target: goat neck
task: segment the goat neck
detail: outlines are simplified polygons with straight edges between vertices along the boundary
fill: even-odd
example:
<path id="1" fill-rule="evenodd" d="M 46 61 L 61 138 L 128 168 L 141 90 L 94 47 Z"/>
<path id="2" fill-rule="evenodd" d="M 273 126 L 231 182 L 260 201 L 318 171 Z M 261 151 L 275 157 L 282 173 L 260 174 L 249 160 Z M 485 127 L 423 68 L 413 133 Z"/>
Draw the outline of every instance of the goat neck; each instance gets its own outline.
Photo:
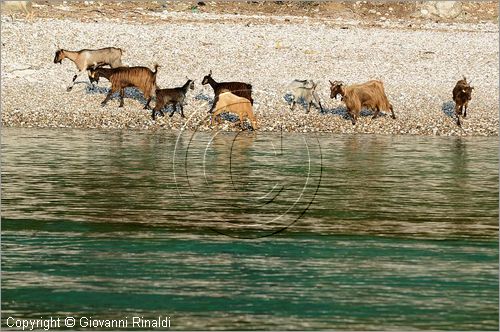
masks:
<path id="1" fill-rule="evenodd" d="M 182 86 L 182 90 L 184 93 L 185 94 L 186 94 L 189 88 L 191 80 L 187 80 L 187 82 Z"/>
<path id="2" fill-rule="evenodd" d="M 210 76 L 208 76 L 208 84 L 215 90 L 217 88 L 218 84 L 218 82 L 217 82 Z"/>
<path id="3" fill-rule="evenodd" d="M 79 52 L 74 51 L 62 50 L 63 53 L 65 57 L 76 63 L 77 59 L 79 55 Z"/>

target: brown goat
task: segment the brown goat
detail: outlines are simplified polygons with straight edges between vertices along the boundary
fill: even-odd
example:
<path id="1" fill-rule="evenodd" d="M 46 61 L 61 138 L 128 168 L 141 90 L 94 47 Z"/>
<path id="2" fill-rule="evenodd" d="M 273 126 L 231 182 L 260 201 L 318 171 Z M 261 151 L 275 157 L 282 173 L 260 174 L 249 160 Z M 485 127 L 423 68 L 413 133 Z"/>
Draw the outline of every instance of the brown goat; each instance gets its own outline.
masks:
<path id="1" fill-rule="evenodd" d="M 247 117 L 251 123 L 253 130 L 257 130 L 257 124 L 255 116 L 253 112 L 251 103 L 248 99 L 238 96 L 230 92 L 224 92 L 219 95 L 217 103 L 215 106 L 215 111 L 212 115 L 211 124 L 214 125 L 214 119 L 221 113 L 228 112 L 237 114 L 239 116 L 240 124 L 241 128 L 243 128 L 243 122 Z"/>
<path id="2" fill-rule="evenodd" d="M 181 106 L 180 107 L 181 117 L 184 118 L 183 105 L 188 89 L 194 90 L 194 81 L 189 79 L 182 87 L 162 89 L 156 89 L 156 104 L 152 112 L 152 119 L 155 120 L 156 114 L 159 111 L 162 117 L 164 114 L 162 110 L 165 107 L 172 104 L 173 110 L 169 115 L 171 118 L 177 109 L 177 105 Z"/>
<path id="3" fill-rule="evenodd" d="M 355 125 L 360 112 L 363 107 L 368 109 L 375 110 L 375 112 L 372 118 L 376 118 L 381 110 L 387 112 L 390 110 L 392 119 L 396 119 L 393 109 L 393 107 L 389 102 L 384 90 L 383 82 L 378 80 L 372 80 L 365 83 L 348 86 L 344 86 L 344 83 L 340 81 L 330 81 L 331 87 L 330 86 L 331 94 L 330 96 L 333 100 L 339 93 L 342 97 L 342 99 L 346 105 L 347 111 L 351 117 L 352 124 Z"/>
<path id="4" fill-rule="evenodd" d="M 465 75 L 462 80 L 458 80 L 452 92 L 454 103 L 455 101 L 455 114 L 457 118 L 457 125 L 461 127 L 460 118 L 460 114 L 465 118 L 467 114 L 467 109 L 468 103 L 471 99 L 472 90 L 475 88 L 469 85 L 471 84 L 467 82 Z M 462 113 L 463 110 L 463 115 Z"/>
<path id="5" fill-rule="evenodd" d="M 248 99 L 253 106 L 253 100 L 251 96 L 252 92 L 252 85 L 247 83 L 239 82 L 217 82 L 211 77 L 212 71 L 210 70 L 209 74 L 204 77 L 202 81 L 202 85 L 209 84 L 213 88 L 214 92 L 214 100 L 211 108 L 208 113 L 212 113 L 218 100 L 218 96 L 223 92 L 227 92 L 229 91 L 238 96 Z"/>
<path id="6" fill-rule="evenodd" d="M 100 76 L 107 78 L 112 84 L 111 88 L 108 94 L 101 104 L 104 107 L 111 97 L 113 93 L 120 91 L 120 103 L 119 107 L 123 107 L 124 89 L 127 87 L 135 87 L 142 91 L 147 101 L 144 108 L 148 110 L 151 99 L 155 95 L 156 85 L 156 76 L 159 65 L 155 64 L 153 71 L 146 67 L 130 67 L 108 68 L 95 67 L 90 69 L 90 75 L 94 80 L 98 80 Z"/>
<path id="7" fill-rule="evenodd" d="M 61 64 L 63 59 L 68 59 L 74 62 L 78 70 L 77 74 L 75 74 L 70 85 L 67 88 L 67 92 L 72 90 L 76 78 L 91 67 L 108 65 L 112 68 L 116 68 L 122 66 L 121 57 L 123 52 L 120 48 L 109 47 L 95 50 L 85 49 L 78 51 L 71 51 L 60 49 L 55 52 L 54 63 L 58 63 Z M 93 79 L 89 76 L 90 83 L 93 83 Z"/>

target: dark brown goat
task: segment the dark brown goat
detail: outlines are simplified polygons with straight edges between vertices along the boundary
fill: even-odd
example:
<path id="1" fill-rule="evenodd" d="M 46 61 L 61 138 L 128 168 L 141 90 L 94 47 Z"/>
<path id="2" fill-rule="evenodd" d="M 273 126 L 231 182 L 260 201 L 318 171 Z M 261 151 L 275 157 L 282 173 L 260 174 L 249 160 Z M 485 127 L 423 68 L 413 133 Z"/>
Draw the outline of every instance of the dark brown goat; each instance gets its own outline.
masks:
<path id="1" fill-rule="evenodd" d="M 212 73 L 210 69 L 210 73 L 203 78 L 202 83 L 203 85 L 210 84 L 214 91 L 214 100 L 211 108 L 208 113 L 212 113 L 218 100 L 219 95 L 223 92 L 231 92 L 237 96 L 245 98 L 249 100 L 253 106 L 253 100 L 251 96 L 252 92 L 252 85 L 247 83 L 239 82 L 217 82 L 211 77 Z"/>
<path id="2" fill-rule="evenodd" d="M 108 94 L 101 104 L 104 107 L 111 97 L 116 92 L 120 91 L 120 103 L 119 107 L 123 107 L 124 89 L 127 87 L 135 87 L 142 91 L 147 101 L 145 105 L 144 109 L 148 109 L 152 97 L 155 93 L 156 87 L 156 76 L 159 65 L 155 64 L 153 71 L 146 67 L 136 66 L 138 67 L 130 67 L 108 68 L 94 67 L 90 69 L 90 77 L 97 81 L 102 76 L 108 79 L 112 85 Z"/>
<path id="3" fill-rule="evenodd" d="M 352 124 L 355 125 L 360 112 L 363 107 L 370 109 L 375 111 L 373 118 L 376 118 L 381 109 L 386 112 L 390 110 L 392 119 L 396 119 L 393 109 L 393 107 L 389 102 L 384 90 L 383 82 L 378 80 L 372 80 L 365 83 L 348 86 L 344 86 L 344 83 L 339 81 L 330 81 L 331 85 L 331 99 L 335 98 L 339 93 L 342 97 L 342 99 L 346 105 L 347 110 L 351 117 Z"/>
<path id="4" fill-rule="evenodd" d="M 454 103 L 455 101 L 455 114 L 457 118 L 457 125 L 461 127 L 460 118 L 462 114 L 465 119 L 467 112 L 468 103 L 471 99 L 472 90 L 475 88 L 469 85 L 471 84 L 467 82 L 465 75 L 462 80 L 458 80 L 452 92 Z M 463 110 L 463 115 L 462 113 Z"/>
<path id="5" fill-rule="evenodd" d="M 156 113 L 159 112 L 163 117 L 163 113 L 162 109 L 166 106 L 173 105 L 173 110 L 169 115 L 171 118 L 177 109 L 177 105 L 180 105 L 181 117 L 183 118 L 185 117 L 183 111 L 183 103 L 185 99 L 188 89 L 194 90 L 194 81 L 189 79 L 188 79 L 186 83 L 181 87 L 166 89 L 156 89 L 156 104 L 152 112 L 152 119 L 155 120 Z"/>

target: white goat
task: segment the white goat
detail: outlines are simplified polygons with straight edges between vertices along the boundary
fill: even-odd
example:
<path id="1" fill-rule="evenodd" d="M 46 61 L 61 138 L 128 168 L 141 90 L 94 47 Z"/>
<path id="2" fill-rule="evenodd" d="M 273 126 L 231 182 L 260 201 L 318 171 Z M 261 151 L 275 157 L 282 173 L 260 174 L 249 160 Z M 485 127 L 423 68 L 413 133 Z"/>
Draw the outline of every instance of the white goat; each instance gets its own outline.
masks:
<path id="1" fill-rule="evenodd" d="M 309 113 L 312 104 L 317 108 L 318 108 L 317 102 L 322 113 L 323 111 L 319 97 L 315 90 L 318 84 L 311 80 L 293 80 L 287 87 L 287 91 L 292 95 L 292 99 L 291 110 L 293 110 L 297 101 L 301 99 L 306 103 L 308 107 L 305 113 Z"/>
<path id="2" fill-rule="evenodd" d="M 75 82 L 76 78 L 86 71 L 91 67 L 108 65 L 112 68 L 122 67 L 121 56 L 123 51 L 119 48 L 109 47 L 95 50 L 85 49 L 78 51 L 70 51 L 62 49 L 57 50 L 55 54 L 54 63 L 61 63 L 63 59 L 67 58 L 74 62 L 77 67 L 78 71 L 74 76 L 70 85 L 68 86 L 67 91 L 71 91 Z M 93 79 L 89 76 L 90 83 L 93 83 Z"/>

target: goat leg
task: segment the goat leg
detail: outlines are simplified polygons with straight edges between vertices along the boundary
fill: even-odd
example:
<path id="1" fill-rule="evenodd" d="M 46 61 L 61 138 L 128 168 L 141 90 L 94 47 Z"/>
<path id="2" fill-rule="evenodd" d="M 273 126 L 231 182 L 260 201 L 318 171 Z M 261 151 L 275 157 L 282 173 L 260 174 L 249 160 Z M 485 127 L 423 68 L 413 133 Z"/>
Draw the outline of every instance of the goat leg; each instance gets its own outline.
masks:
<path id="1" fill-rule="evenodd" d="M 467 114 L 467 104 L 464 105 L 463 117 L 465 118 Z"/>
<path id="2" fill-rule="evenodd" d="M 390 104 L 389 104 L 391 112 L 391 115 L 392 119 L 396 119 L 396 118 L 395 114 L 393 110 L 393 106 Z"/>
<path id="3" fill-rule="evenodd" d="M 124 89 L 123 87 L 120 91 L 120 103 L 119 107 L 123 107 L 124 105 Z"/>
<path id="4" fill-rule="evenodd" d="M 180 104 L 181 116 L 183 118 L 185 118 L 185 116 L 183 112 L 183 106 L 184 105 Z"/>
<path id="5" fill-rule="evenodd" d="M 67 92 L 71 91 L 78 76 L 79 76 L 85 71 L 81 70 L 83 71 L 80 71 L 76 74 L 74 76 L 71 83 L 67 88 Z"/>
<path id="6" fill-rule="evenodd" d="M 319 105 L 319 106 L 321 113 L 324 113 L 324 111 L 320 101 L 318 101 Z"/>
<path id="7" fill-rule="evenodd" d="M 376 106 L 375 112 L 372 117 L 372 119 L 375 119 L 378 115 L 380 111 L 381 110 L 377 107 Z"/>
<path id="8" fill-rule="evenodd" d="M 348 108 L 348 113 L 351 117 L 352 126 L 353 125 L 357 124 L 356 123 L 356 118 L 354 112 L 351 112 Z"/>
<path id="9" fill-rule="evenodd" d="M 152 98 L 150 96 L 147 100 L 146 105 L 145 103 L 144 109 L 151 109 L 149 104 L 150 104 Z"/>
<path id="10" fill-rule="evenodd" d="M 217 105 L 218 100 L 218 96 L 215 96 L 214 99 L 213 103 L 209 111 L 207 112 L 209 113 L 213 113 L 214 110 L 216 105 Z"/>
<path id="11" fill-rule="evenodd" d="M 101 102 L 101 106 L 105 106 L 106 104 L 109 100 L 114 92 L 112 89 L 108 92 L 108 93 L 105 99 Z"/>
<path id="12" fill-rule="evenodd" d="M 177 105 L 178 104 L 174 103 L 172 105 L 172 111 L 170 112 L 169 117 L 173 117 L 173 116 L 177 109 Z"/>

